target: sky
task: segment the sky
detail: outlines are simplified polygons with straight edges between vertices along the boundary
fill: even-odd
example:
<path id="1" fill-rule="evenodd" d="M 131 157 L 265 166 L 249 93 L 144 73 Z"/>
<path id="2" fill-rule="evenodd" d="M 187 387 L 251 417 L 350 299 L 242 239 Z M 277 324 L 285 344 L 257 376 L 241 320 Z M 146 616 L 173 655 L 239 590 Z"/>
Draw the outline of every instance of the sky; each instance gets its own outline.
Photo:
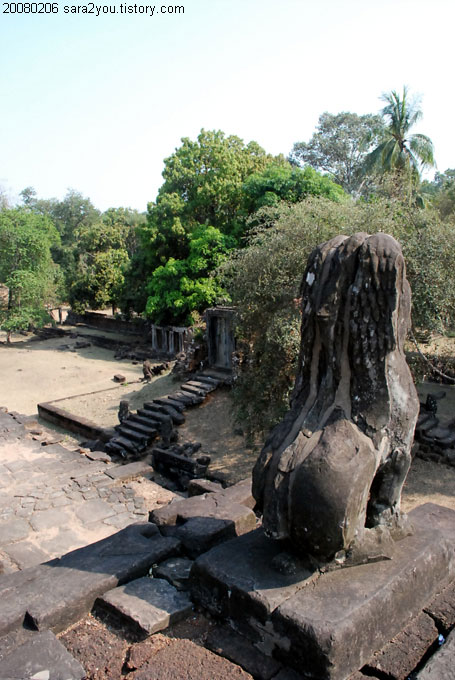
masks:
<path id="1" fill-rule="evenodd" d="M 98 0 L 60 0 L 52 5 L 1 2 L 0 19 L 0 185 L 14 202 L 23 188 L 33 186 L 40 198 L 63 198 L 68 188 L 81 192 L 100 210 L 122 206 L 144 211 L 148 202 L 154 200 L 162 181 L 163 160 L 174 152 L 183 136 L 195 139 L 202 128 L 220 130 L 260 144 L 268 153 L 288 155 L 295 142 L 310 140 L 322 112 L 378 113 L 382 107 L 381 94 L 407 85 L 411 93 L 420 96 L 424 116 L 414 131 L 426 133 L 433 141 L 439 171 L 455 167 L 453 60 L 453 32 L 455 8 L 454 0 L 177 0 L 176 5 L 147 4 L 143 0 Z M 21 9 L 52 9 L 54 13 L 24 13 Z M 117 10 L 105 14 L 103 8 Z M 84 7 L 94 13 L 82 13 Z"/>

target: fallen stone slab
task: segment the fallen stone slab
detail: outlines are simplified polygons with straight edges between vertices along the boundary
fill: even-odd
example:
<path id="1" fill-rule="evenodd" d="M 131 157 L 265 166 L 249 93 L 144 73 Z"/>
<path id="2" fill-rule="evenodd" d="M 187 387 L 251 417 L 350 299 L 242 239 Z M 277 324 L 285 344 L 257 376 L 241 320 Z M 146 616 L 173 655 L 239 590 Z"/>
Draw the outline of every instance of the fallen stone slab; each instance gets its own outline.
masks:
<path id="1" fill-rule="evenodd" d="M 179 524 L 192 519 L 199 518 L 233 519 L 239 517 L 239 530 L 250 530 L 253 525 L 252 517 L 256 526 L 256 516 L 245 506 L 227 502 L 219 502 L 218 494 L 210 493 L 177 501 L 173 501 L 166 506 L 156 509 L 151 513 L 152 519 L 158 526 Z"/>
<path id="2" fill-rule="evenodd" d="M 0 678 L 7 680 L 27 680 L 33 678 L 41 678 L 49 680 L 82 680 L 86 676 L 84 668 L 80 664 L 65 648 L 51 631 L 43 631 L 32 635 L 28 640 L 1 659 L 0 664 Z"/>
<path id="3" fill-rule="evenodd" d="M 139 634 L 147 636 L 165 628 L 190 614 L 192 607 L 191 599 L 184 593 L 180 592 L 164 579 L 143 577 L 111 590 L 106 593 L 96 601 L 95 608 L 97 612 L 105 610 L 125 621 Z"/>
<path id="4" fill-rule="evenodd" d="M 179 546 L 178 540 L 161 536 L 156 526 L 149 523 L 132 525 L 107 538 L 69 553 L 64 556 L 41 565 L 0 577 L 0 636 L 21 627 L 25 619 L 38 630 L 49 629 L 58 632 L 75 622 L 90 611 L 97 597 L 127 581 L 144 575 L 154 564 L 175 554 Z"/>
<path id="5" fill-rule="evenodd" d="M 173 557 L 162 562 L 153 569 L 153 574 L 158 578 L 165 579 L 176 588 L 184 591 L 189 589 L 191 568 L 194 562 L 188 558 L 180 557 Z"/>
<path id="6" fill-rule="evenodd" d="M 448 636 L 446 641 L 442 646 L 430 659 L 421 671 L 417 674 L 417 680 L 455 680 L 455 631 Z"/>
<path id="7" fill-rule="evenodd" d="M 192 592 L 194 599 L 215 615 L 234 622 L 235 626 L 250 636 L 262 651 L 313 680 L 343 680 L 364 666 L 376 651 L 402 631 L 412 618 L 417 616 L 438 591 L 455 577 L 455 512 L 432 504 L 427 504 L 412 511 L 409 516 L 416 533 L 396 543 L 393 559 L 324 573 L 306 572 L 294 557 L 290 562 L 292 568 L 280 569 L 286 562 L 283 547 L 267 538 L 260 529 L 220 545 L 197 559 L 192 569 Z"/>
<path id="8" fill-rule="evenodd" d="M 206 642 L 206 647 L 217 654 L 237 664 L 256 678 L 263 680 L 270 680 L 275 677 L 281 667 L 280 663 L 264 655 L 247 639 L 226 626 L 218 626 L 209 632 Z"/>
<path id="9" fill-rule="evenodd" d="M 113 380 L 114 382 L 123 383 L 126 381 L 126 377 L 122 374 L 116 374 L 113 376 Z"/>
<path id="10" fill-rule="evenodd" d="M 188 496 L 196 496 L 201 495 L 205 493 L 214 493 L 223 489 L 222 485 L 218 482 L 214 482 L 204 478 L 197 478 L 189 481 L 188 486 Z"/>
<path id="11" fill-rule="evenodd" d="M 121 480 L 121 481 L 134 478 L 152 472 L 150 464 L 145 461 L 138 461 L 123 465 L 119 465 L 115 467 L 112 467 L 105 471 L 105 474 L 112 479 L 117 481 Z"/>
<path id="12" fill-rule="evenodd" d="M 252 676 L 235 664 L 186 639 L 177 639 L 160 650 L 138 670 L 127 676 L 133 680 L 170 680 L 174 679 L 189 680 L 253 680 Z"/>
<path id="13" fill-rule="evenodd" d="M 218 502 L 226 500 L 233 503 L 237 503 L 253 509 L 255 506 L 256 502 L 252 494 L 252 483 L 251 478 L 247 478 L 235 484 L 219 491 L 216 498 Z"/>
<path id="14" fill-rule="evenodd" d="M 111 463 L 112 461 L 111 457 L 106 453 L 101 451 L 96 450 L 94 451 L 87 451 L 85 454 L 86 457 L 93 461 L 97 461 L 107 463 Z"/>

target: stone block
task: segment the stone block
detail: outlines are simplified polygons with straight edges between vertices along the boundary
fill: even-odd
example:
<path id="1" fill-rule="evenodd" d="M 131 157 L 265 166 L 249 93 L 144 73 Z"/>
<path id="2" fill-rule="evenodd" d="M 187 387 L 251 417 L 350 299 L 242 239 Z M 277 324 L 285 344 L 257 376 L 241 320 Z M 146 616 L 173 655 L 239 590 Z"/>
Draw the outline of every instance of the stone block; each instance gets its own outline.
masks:
<path id="1" fill-rule="evenodd" d="M 33 634 L 28 640 L 1 659 L 0 677 L 9 680 L 16 678 L 23 680 L 34 677 L 41 677 L 50 680 L 81 680 L 86 677 L 85 671 L 78 661 L 72 656 L 50 630 Z"/>
<path id="2" fill-rule="evenodd" d="M 282 573 L 273 567 L 272 561 L 281 555 L 284 548 L 277 542 L 265 537 L 263 530 L 259 528 L 214 548 L 197 559 L 194 564 L 191 577 L 192 583 L 192 594 L 194 599 L 214 615 L 233 620 L 237 623 L 252 623 L 256 620 L 265 625 L 270 615 L 275 609 L 308 583 L 318 577 L 318 572 L 311 573 L 306 567 L 297 565 L 295 573 Z"/>
<path id="3" fill-rule="evenodd" d="M 417 674 L 417 680 L 455 680 L 455 630 L 448 637 L 444 644 L 430 659 L 421 671 Z"/>
<path id="4" fill-rule="evenodd" d="M 114 535 L 90 545 L 73 551 L 59 559 L 12 574 L 0 577 L 0 600 L 2 604 L 0 620 L 0 636 L 20 627 L 26 617 L 38 630 L 49 629 L 58 632 L 75 622 L 91 610 L 95 599 L 121 583 L 145 575 L 152 565 L 175 554 L 179 546 L 178 539 L 162 537 L 155 526 L 149 523 L 130 526 Z"/>
<path id="5" fill-rule="evenodd" d="M 92 500 L 88 500 L 75 508 L 75 516 L 84 524 L 103 520 L 115 514 L 115 513 L 111 505 L 100 499 L 97 498 Z"/>
<path id="6" fill-rule="evenodd" d="M 104 610 L 114 614 L 131 625 L 133 629 L 143 635 L 147 636 L 165 628 L 188 615 L 192 610 L 192 603 L 186 594 L 180 592 L 164 579 L 143 577 L 109 591 L 96 601 L 95 607 L 97 611 Z"/>
<path id="7" fill-rule="evenodd" d="M 206 649 L 186 639 L 177 639 L 160 650 L 138 670 L 127 676 L 132 680 L 170 680 L 177 678 L 187 680 L 253 680 L 252 676 L 236 665 L 218 656 Z"/>
<path id="8" fill-rule="evenodd" d="M 19 518 L 0 523 L 0 547 L 8 544 L 14 541 L 18 541 L 27 537 L 31 532 L 31 527 L 27 519 Z"/>
<path id="9" fill-rule="evenodd" d="M 425 607 L 425 611 L 436 621 L 438 628 L 446 634 L 455 626 L 455 582 L 453 582 L 434 598 L 429 605 Z"/>
<path id="10" fill-rule="evenodd" d="M 416 617 L 439 589 L 455 577 L 455 512 L 432 504 L 427 504 L 411 512 L 410 519 L 416 528 L 415 534 L 397 543 L 393 559 L 322 573 L 306 573 L 295 558 L 291 569 L 280 570 L 280 551 L 284 549 L 279 544 L 266 538 L 260 529 L 218 546 L 196 560 L 192 573 L 192 590 L 194 598 L 214 614 L 234 621 L 237 629 L 246 631 L 261 650 L 315 680 L 343 680 L 365 665 L 376 651 L 402 631 L 412 618 Z"/>
<path id="11" fill-rule="evenodd" d="M 158 578 L 165 579 L 172 585 L 179 590 L 187 590 L 189 587 L 190 574 L 193 563 L 193 561 L 187 558 L 181 557 L 174 557 L 166 560 L 154 567 L 153 574 Z"/>
<path id="12" fill-rule="evenodd" d="M 277 655 L 298 670 L 311 667 L 315 680 L 341 680 L 364 665 L 375 651 L 401 632 L 411 618 L 416 616 L 443 583 L 455 577 L 455 512 L 427 504 L 410 513 L 410 519 L 416 527 L 415 534 L 397 543 L 393 559 L 324 574 L 312 588 L 303 588 L 273 612 L 271 619 L 275 631 L 290 647 L 292 654 L 286 652 L 281 641 Z M 451 517 L 451 529 L 446 525 Z"/>
<path id="13" fill-rule="evenodd" d="M 37 565 L 46 561 L 50 558 L 50 555 L 39 547 L 28 541 L 22 541 L 8 546 L 5 551 L 14 561 L 19 567 L 21 569 Z"/>
<path id="14" fill-rule="evenodd" d="M 106 470 L 105 474 L 112 479 L 117 481 L 131 479 L 152 472 L 150 464 L 144 461 L 138 461 L 123 465 L 116 466 Z"/>
<path id="15" fill-rule="evenodd" d="M 364 672 L 374 676 L 376 674 L 383 675 L 394 680 L 405 680 L 420 662 L 428 650 L 438 638 L 439 633 L 432 619 L 423 612 L 410 622 L 405 629 L 373 656 L 363 669 Z"/>
<path id="16" fill-rule="evenodd" d="M 188 484 L 188 496 L 196 496 L 201 495 L 205 493 L 213 493 L 222 490 L 222 485 L 218 482 L 214 482 L 204 478 L 199 478 L 190 480 Z"/>
<path id="17" fill-rule="evenodd" d="M 262 653 L 247 639 L 226 626 L 218 626 L 209 633 L 206 642 L 206 646 L 215 653 L 237 664 L 252 675 L 259 680 L 270 680 L 275 677 L 282 665 L 275 660 L 267 657 Z"/>

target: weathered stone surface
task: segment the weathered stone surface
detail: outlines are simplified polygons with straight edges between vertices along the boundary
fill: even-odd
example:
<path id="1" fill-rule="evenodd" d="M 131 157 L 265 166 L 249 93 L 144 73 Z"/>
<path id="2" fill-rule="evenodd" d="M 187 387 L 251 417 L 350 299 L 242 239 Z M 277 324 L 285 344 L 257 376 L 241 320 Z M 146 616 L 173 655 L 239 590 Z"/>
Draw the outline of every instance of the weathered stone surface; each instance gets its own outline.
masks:
<path id="1" fill-rule="evenodd" d="M 26 614 L 38 630 L 49 629 L 58 632 L 76 621 L 91 609 L 96 598 L 125 581 L 144 575 L 153 564 L 174 554 L 180 544 L 175 538 L 163 538 L 153 524 L 146 523 L 132 525 L 114 535 L 42 565 L 0 577 L 0 599 L 1 603 L 0 636 L 21 626 Z"/>
<path id="2" fill-rule="evenodd" d="M 151 473 L 151 467 L 146 461 L 139 461 L 117 466 L 106 471 L 106 475 L 112 479 L 117 480 L 115 481 L 130 479 L 147 473 Z"/>
<path id="3" fill-rule="evenodd" d="M 237 664 L 252 675 L 259 680 L 269 680 L 275 677 L 281 666 L 277 661 L 267 657 L 256 648 L 253 645 L 249 640 L 235 632 L 230 628 L 226 626 L 218 626 L 209 633 L 206 644 L 209 649 Z"/>
<path id="4" fill-rule="evenodd" d="M 397 543 L 394 559 L 326 573 L 319 579 L 314 588 L 304 588 L 280 606 L 271 616 L 275 632 L 284 637 L 292 650 L 290 655 L 283 649 L 277 650 L 277 654 L 285 659 L 287 664 L 299 670 L 311 667 L 314 678 L 320 680 L 340 680 L 364 665 L 375 651 L 401 631 L 411 618 L 417 615 L 442 584 L 455 577 L 455 512 L 442 507 L 439 527 L 437 506 L 427 504 L 410 513 L 410 517 L 419 527 L 415 534 Z M 446 527 L 450 518 L 452 526 Z"/>
<path id="5" fill-rule="evenodd" d="M 318 570 L 311 574 L 292 556 L 287 560 L 279 543 L 266 537 L 260 529 L 218 546 L 197 559 L 192 569 L 192 591 L 194 598 L 215 615 L 234 620 L 236 627 L 250 635 L 260 649 L 315 680 L 343 680 L 368 662 L 372 655 L 407 625 L 443 585 L 455 577 L 455 511 L 428 504 L 410 512 L 410 519 L 419 528 L 415 534 L 398 542 L 393 560 L 377 562 L 320 574 Z"/>
<path id="6" fill-rule="evenodd" d="M 426 613 L 421 613 L 400 633 L 377 653 L 373 657 L 364 667 L 364 672 L 383 674 L 394 680 L 405 680 L 419 663 L 433 643 L 437 640 L 439 634 L 433 620 Z"/>
<path id="7" fill-rule="evenodd" d="M 199 557 L 194 564 L 192 572 L 192 594 L 195 599 L 216 616 L 249 622 L 256 618 L 261 624 L 265 624 L 271 612 L 303 586 L 317 577 L 317 573 L 312 574 L 305 566 L 297 564 L 295 573 L 283 573 L 273 567 L 274 559 L 281 554 L 283 547 L 277 542 L 266 537 L 262 529 L 257 529 L 240 537 L 222 544 Z"/>
<path id="8" fill-rule="evenodd" d="M 21 570 L 29 566 L 34 566 L 49 560 L 50 556 L 49 554 L 40 548 L 28 541 L 22 541 L 8 546 L 5 551 L 14 561 L 19 567 Z"/>
<path id="9" fill-rule="evenodd" d="M 255 505 L 255 500 L 252 494 L 252 486 L 251 479 L 247 478 L 239 482 L 220 491 L 216 499 L 225 499 L 232 503 L 237 503 L 253 509 Z"/>
<path id="10" fill-rule="evenodd" d="M 26 519 L 11 519 L 9 522 L 0 524 L 0 547 L 5 545 L 13 541 L 17 541 L 27 537 L 31 532 L 31 528 L 29 523 Z"/>
<path id="11" fill-rule="evenodd" d="M 189 557 L 194 558 L 222 542 L 253 530 L 256 525 L 256 517 L 251 511 L 240 505 L 233 505 L 220 510 L 220 514 L 228 514 L 229 518 L 205 517 L 194 517 L 189 519 L 172 534 L 181 541 L 184 550 Z"/>
<path id="12" fill-rule="evenodd" d="M 189 587 L 189 581 L 191 569 L 193 564 L 193 560 L 181 557 L 174 557 L 166 560 L 154 567 L 153 574 L 158 578 L 165 579 L 172 585 L 179 590 L 187 590 Z"/>
<path id="13" fill-rule="evenodd" d="M 455 626 L 455 581 L 448 586 L 425 607 L 425 611 L 435 620 L 439 628 L 446 634 Z"/>
<path id="14" fill-rule="evenodd" d="M 127 621 L 133 628 L 146 635 L 150 635 L 169 626 L 189 614 L 192 610 L 192 603 L 186 594 L 180 592 L 164 579 L 143 577 L 109 591 L 96 601 L 96 609 L 102 608 L 114 613 Z"/>
<path id="15" fill-rule="evenodd" d="M 26 642 L 18 647 L 0 660 L 0 677 L 9 680 L 19 679 L 24 680 L 30 679 L 40 672 L 48 671 L 48 675 L 42 675 L 50 680 L 82 680 L 85 676 L 85 670 L 71 655 L 50 631 L 44 631 L 35 634 Z"/>
<path id="16" fill-rule="evenodd" d="M 194 496 L 201 495 L 205 493 L 213 493 L 222 490 L 222 486 L 219 482 L 215 482 L 202 478 L 197 478 L 189 481 L 188 488 L 188 496 Z"/>
<path id="17" fill-rule="evenodd" d="M 338 551 L 355 548 L 354 563 L 387 556 L 393 548 L 392 536 L 405 535 L 406 529 L 399 507 L 402 487 L 411 461 L 410 450 L 419 408 L 418 398 L 404 354 L 404 342 L 410 323 L 410 291 L 400 246 L 392 237 L 382 233 L 371 236 L 361 232 L 351 237 L 339 236 L 317 247 L 310 256 L 302 284 L 302 321 L 299 369 L 289 411 L 268 437 L 253 471 L 253 493 L 263 514 L 263 525 L 268 535 L 276 539 L 290 539 L 295 551 L 316 556 L 322 561 L 331 561 Z"/>
<path id="18" fill-rule="evenodd" d="M 417 680 L 455 680 L 455 632 L 451 632 L 444 644 L 430 659 L 421 671 L 417 674 Z"/>
<path id="19" fill-rule="evenodd" d="M 94 500 L 89 500 L 76 509 L 76 515 L 81 522 L 85 524 L 104 519 L 115 514 L 115 513 L 111 505 L 100 499 L 92 499 Z"/>
<path id="20" fill-rule="evenodd" d="M 182 680 L 253 680 L 252 676 L 236 665 L 220 657 L 188 640 L 183 639 L 174 641 L 156 653 L 151 660 L 144 665 L 141 669 L 132 673 L 129 677 L 133 680 L 173 680 L 177 679 Z"/>
<path id="21" fill-rule="evenodd" d="M 163 529 L 170 527 L 176 527 L 167 533 L 177 537 L 182 543 L 189 557 L 195 557 L 220 542 L 243 534 L 252 530 L 256 527 L 256 516 L 248 507 L 235 503 L 231 503 L 218 492 L 191 497 L 177 502 L 173 502 L 162 508 L 155 510 L 151 513 L 151 519 Z"/>

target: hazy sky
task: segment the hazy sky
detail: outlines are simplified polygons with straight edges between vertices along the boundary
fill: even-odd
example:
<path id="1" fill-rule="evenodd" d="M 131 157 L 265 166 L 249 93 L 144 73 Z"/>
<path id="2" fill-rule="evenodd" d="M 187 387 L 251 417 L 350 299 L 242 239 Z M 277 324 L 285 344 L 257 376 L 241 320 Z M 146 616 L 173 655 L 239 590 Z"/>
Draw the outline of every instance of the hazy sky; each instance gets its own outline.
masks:
<path id="1" fill-rule="evenodd" d="M 361 114 L 380 111 L 380 93 L 408 85 L 412 93 L 421 94 L 424 116 L 417 129 L 432 137 L 439 170 L 455 166 L 453 62 L 453 30 L 455 23 L 455 2 L 449 0 L 178 0 L 185 13 L 160 13 L 161 4 L 156 4 L 154 14 L 121 14 L 121 4 L 134 7 L 134 0 L 96 0 L 94 14 L 64 13 L 71 0 L 58 0 L 58 14 L 5 13 L 5 2 L 0 9 L 0 183 L 13 198 L 25 187 L 32 185 L 41 198 L 62 198 L 69 186 L 89 197 L 98 209 L 125 205 L 145 211 L 147 202 L 154 199 L 162 180 L 163 159 L 171 154 L 184 136 L 195 138 L 202 127 L 240 136 L 246 142 L 255 139 L 270 153 L 289 153 L 295 141 L 308 141 L 322 112 L 352 111 Z M 117 14 L 96 14 L 96 7 L 116 8 Z M 42 8 L 40 3 L 24 7 Z"/>

